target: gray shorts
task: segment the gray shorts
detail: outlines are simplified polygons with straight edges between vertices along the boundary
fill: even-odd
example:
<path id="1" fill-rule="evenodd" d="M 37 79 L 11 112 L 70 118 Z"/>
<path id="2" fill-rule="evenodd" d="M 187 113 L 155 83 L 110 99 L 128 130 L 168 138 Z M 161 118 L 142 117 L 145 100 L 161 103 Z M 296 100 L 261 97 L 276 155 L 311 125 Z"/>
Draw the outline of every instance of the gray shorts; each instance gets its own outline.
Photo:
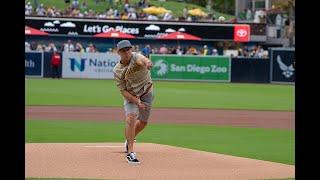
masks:
<path id="1" fill-rule="evenodd" d="M 126 100 L 124 100 L 124 104 L 125 114 L 127 116 L 129 115 L 127 114 L 134 113 L 138 115 L 138 118 L 137 119 L 142 121 L 147 122 L 149 118 L 151 112 L 153 99 L 154 99 L 154 95 L 153 91 L 151 91 L 149 92 L 143 96 L 140 97 L 141 102 L 146 105 L 146 108 L 144 109 L 139 109 L 137 105 L 133 103 L 129 102 Z"/>

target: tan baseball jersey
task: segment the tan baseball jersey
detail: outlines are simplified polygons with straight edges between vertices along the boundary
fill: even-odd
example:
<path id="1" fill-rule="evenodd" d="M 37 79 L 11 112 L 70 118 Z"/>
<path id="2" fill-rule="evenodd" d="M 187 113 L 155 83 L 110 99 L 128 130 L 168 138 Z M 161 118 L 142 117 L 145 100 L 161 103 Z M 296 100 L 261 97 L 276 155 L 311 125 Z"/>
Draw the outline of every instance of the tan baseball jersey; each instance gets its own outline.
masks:
<path id="1" fill-rule="evenodd" d="M 129 64 L 127 65 L 122 64 L 120 61 L 116 64 L 113 70 L 114 76 L 116 83 L 117 87 L 121 90 L 126 90 L 131 94 L 136 96 L 140 96 L 145 93 L 152 84 L 151 74 L 149 70 L 145 67 L 141 66 L 140 65 L 136 63 L 137 58 L 142 57 L 143 55 L 133 52 Z"/>

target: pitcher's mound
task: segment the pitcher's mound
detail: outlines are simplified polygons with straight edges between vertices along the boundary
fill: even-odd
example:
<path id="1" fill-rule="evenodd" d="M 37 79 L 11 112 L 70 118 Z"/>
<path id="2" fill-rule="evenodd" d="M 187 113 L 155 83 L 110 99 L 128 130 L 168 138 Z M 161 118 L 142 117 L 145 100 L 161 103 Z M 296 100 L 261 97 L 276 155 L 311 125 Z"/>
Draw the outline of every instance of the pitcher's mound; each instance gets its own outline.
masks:
<path id="1" fill-rule="evenodd" d="M 135 149 L 137 154 L 137 158 L 141 161 L 141 165 L 130 165 L 126 162 L 123 143 L 36 143 L 26 143 L 25 157 L 26 177 L 59 178 L 77 178 L 100 179 L 143 179 L 147 180 L 154 179 L 161 180 L 176 179 L 202 179 L 233 180 L 266 179 L 274 179 L 294 177 L 295 167 L 290 165 L 225 155 L 182 148 L 165 145 L 146 143 L 135 143 Z"/>

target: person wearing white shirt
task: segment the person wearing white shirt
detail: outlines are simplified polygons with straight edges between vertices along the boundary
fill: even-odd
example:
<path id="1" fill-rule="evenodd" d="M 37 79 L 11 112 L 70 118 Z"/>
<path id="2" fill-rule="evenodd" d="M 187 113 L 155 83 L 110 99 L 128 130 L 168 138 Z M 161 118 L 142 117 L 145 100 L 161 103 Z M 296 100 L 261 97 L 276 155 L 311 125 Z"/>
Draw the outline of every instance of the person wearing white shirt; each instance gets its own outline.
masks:
<path id="1" fill-rule="evenodd" d="M 172 16 L 170 12 L 166 12 L 163 18 L 163 20 L 171 20 L 172 18 Z"/>
<path id="2" fill-rule="evenodd" d="M 30 44 L 27 42 L 25 42 L 25 52 L 30 51 L 31 51 Z"/>
<path id="3" fill-rule="evenodd" d="M 25 6 L 25 15 L 31 15 L 32 13 L 32 6 L 30 2 L 28 2 Z"/>
<path id="4" fill-rule="evenodd" d="M 128 19 L 137 19 L 137 16 L 135 12 L 130 12 L 128 15 Z"/>
<path id="5" fill-rule="evenodd" d="M 40 4 L 40 8 L 39 6 L 36 10 L 38 16 L 44 16 L 46 13 L 46 11 L 43 4 Z"/>
<path id="6" fill-rule="evenodd" d="M 277 27 L 281 27 L 282 25 L 282 18 L 280 14 L 277 14 L 275 23 Z"/>
<path id="7" fill-rule="evenodd" d="M 150 14 L 149 16 L 148 14 L 147 20 L 158 20 L 160 19 L 156 16 Z"/>
<path id="8" fill-rule="evenodd" d="M 64 52 L 73 52 L 74 50 L 74 46 L 71 42 L 71 40 L 68 40 L 68 43 L 64 44 L 64 50 L 63 48 Z"/>
<path id="9" fill-rule="evenodd" d="M 260 23 L 260 20 L 261 10 L 256 10 L 254 16 L 254 23 Z"/>

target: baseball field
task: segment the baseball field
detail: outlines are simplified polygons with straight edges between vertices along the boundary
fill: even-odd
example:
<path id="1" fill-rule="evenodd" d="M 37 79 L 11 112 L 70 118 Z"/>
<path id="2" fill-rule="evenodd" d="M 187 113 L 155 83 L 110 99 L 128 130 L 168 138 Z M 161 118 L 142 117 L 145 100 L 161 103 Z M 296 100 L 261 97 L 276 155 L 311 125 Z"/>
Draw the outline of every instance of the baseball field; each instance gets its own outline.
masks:
<path id="1" fill-rule="evenodd" d="M 153 111 L 148 126 L 137 138 L 136 148 L 138 156 L 142 163 L 138 166 L 129 166 L 124 159 L 123 147 L 124 137 L 124 116 L 122 108 L 122 98 L 113 80 L 53 79 L 36 79 L 26 78 L 25 82 L 26 128 L 26 177 L 30 179 L 39 178 L 120 179 L 277 179 L 294 178 L 295 160 L 295 125 L 294 121 L 295 101 L 295 90 L 293 85 L 255 84 L 192 82 L 174 82 L 154 81 L 155 98 Z"/>

